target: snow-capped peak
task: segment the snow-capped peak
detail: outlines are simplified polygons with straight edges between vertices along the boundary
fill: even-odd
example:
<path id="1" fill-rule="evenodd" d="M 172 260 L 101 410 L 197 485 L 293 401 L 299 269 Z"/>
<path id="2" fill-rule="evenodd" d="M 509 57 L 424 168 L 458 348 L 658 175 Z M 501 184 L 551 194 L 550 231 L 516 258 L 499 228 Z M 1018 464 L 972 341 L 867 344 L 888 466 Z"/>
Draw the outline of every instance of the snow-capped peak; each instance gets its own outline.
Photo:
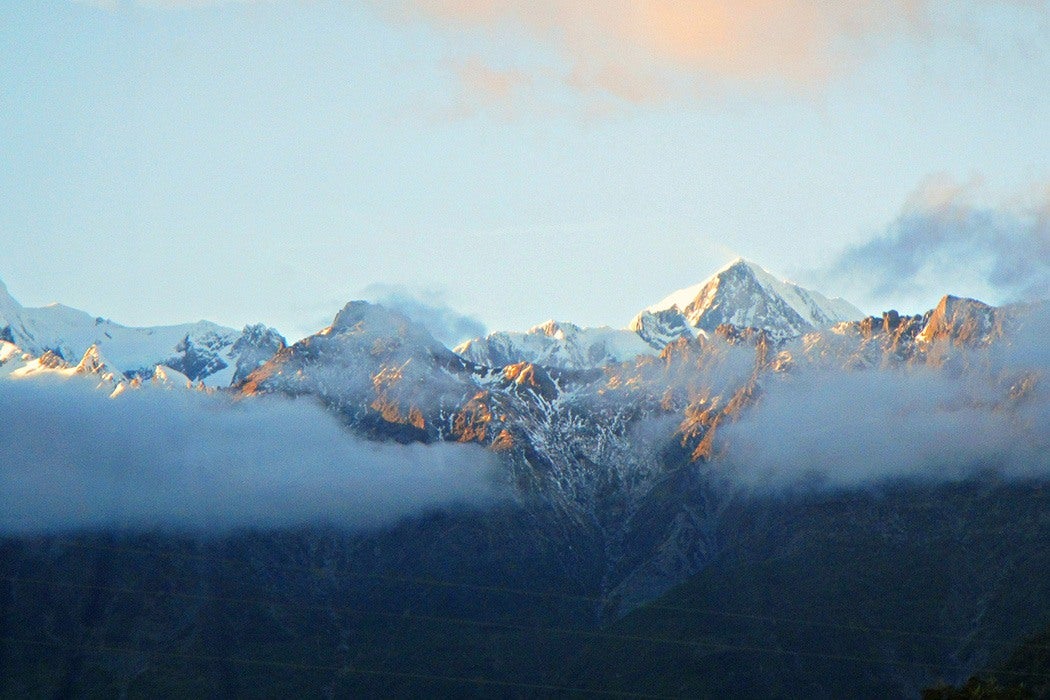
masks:
<path id="1" fill-rule="evenodd" d="M 523 361 L 550 367 L 581 369 L 630 360 L 640 355 L 659 353 L 666 345 L 684 337 L 692 338 L 715 329 L 720 324 L 760 328 L 776 339 L 787 339 L 839 322 L 862 318 L 864 314 L 851 304 L 840 299 L 830 299 L 819 293 L 777 278 L 759 266 L 744 259 L 737 259 L 722 268 L 704 282 L 679 290 L 639 313 L 626 329 L 584 328 L 571 323 L 549 321 L 531 328 L 525 333 L 500 332 L 465 342 L 455 348 L 455 352 L 478 364 L 497 367 Z"/>
<path id="2" fill-rule="evenodd" d="M 682 313 L 692 326 L 709 331 L 723 323 L 744 327 L 760 328 L 779 338 L 794 337 L 818 328 L 863 317 L 864 313 L 845 300 L 827 297 L 820 293 L 778 278 L 756 264 L 739 257 L 720 269 L 704 282 L 678 290 L 644 311 L 655 313 L 675 309 Z"/>

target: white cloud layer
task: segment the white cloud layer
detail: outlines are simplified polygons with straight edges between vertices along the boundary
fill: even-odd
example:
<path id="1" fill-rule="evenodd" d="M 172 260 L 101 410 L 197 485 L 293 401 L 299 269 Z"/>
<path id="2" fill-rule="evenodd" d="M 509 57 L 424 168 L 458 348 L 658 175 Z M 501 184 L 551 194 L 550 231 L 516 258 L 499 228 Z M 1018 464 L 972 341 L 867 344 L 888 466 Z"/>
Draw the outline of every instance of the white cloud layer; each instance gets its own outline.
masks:
<path id="1" fill-rule="evenodd" d="M 0 533 L 26 533 L 87 528 L 170 528 L 196 530 L 291 527 L 316 523 L 351 528 L 375 528 L 436 509 L 485 506 L 497 497 L 494 462 L 480 446 L 375 444 L 350 436 L 331 416 L 310 402 L 269 398 L 233 403 L 224 398 L 181 392 L 148 391 L 128 392 L 115 402 L 75 384 L 0 381 L 0 405 L 4 406 L 0 429 Z"/>
<path id="2" fill-rule="evenodd" d="M 993 351 L 970 354 L 970 369 L 961 373 L 923 367 L 888 371 L 802 370 L 790 377 L 765 381 L 759 402 L 736 423 L 723 428 L 725 466 L 734 479 L 747 486 L 760 488 L 857 487 L 895 479 L 917 479 L 931 482 L 961 480 L 987 470 L 1009 478 L 1050 479 L 1050 353 L 1050 304 L 1041 304 L 1025 322 L 1022 328 Z M 957 363 L 965 351 L 954 349 Z"/>

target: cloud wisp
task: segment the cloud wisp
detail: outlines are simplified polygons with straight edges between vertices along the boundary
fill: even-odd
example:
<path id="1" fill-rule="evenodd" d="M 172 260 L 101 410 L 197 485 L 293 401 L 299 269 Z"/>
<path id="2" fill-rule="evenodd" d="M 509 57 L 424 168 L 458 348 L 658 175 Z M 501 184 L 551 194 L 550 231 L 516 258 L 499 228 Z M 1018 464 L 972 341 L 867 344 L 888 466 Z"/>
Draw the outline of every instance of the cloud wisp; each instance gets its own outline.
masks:
<path id="1" fill-rule="evenodd" d="M 0 405 L 5 406 L 0 435 L 0 535 L 112 528 L 224 531 L 237 528 L 276 528 L 317 525 L 364 529 L 387 526 L 401 519 L 440 509 L 486 506 L 498 498 L 495 464 L 482 447 L 454 445 L 395 445 L 370 443 L 349 435 L 331 416 L 312 403 L 273 398 L 234 403 L 224 397 L 160 391 L 129 392 L 115 402 L 75 384 L 1 382 Z"/>
<path id="2" fill-rule="evenodd" d="M 451 348 L 463 340 L 484 336 L 487 332 L 486 325 L 477 317 L 459 312 L 447 304 L 444 293 L 435 289 L 417 291 L 403 286 L 377 283 L 370 285 L 363 290 L 363 296 L 370 301 L 403 314 L 408 319 L 423 326 L 435 339 Z"/>
<path id="3" fill-rule="evenodd" d="M 693 91 L 715 80 L 776 83 L 806 88 L 823 84 L 862 59 L 867 52 L 902 35 L 931 30 L 934 0 L 859 0 L 851 2 L 828 2 L 824 0 L 643 0 L 399 0 L 392 2 L 372 2 L 395 19 L 424 21 L 448 30 L 503 38 L 522 37 L 559 53 L 570 67 L 563 84 L 586 93 L 597 91 L 630 103 L 650 103 Z M 1000 4 L 1041 9 L 1033 0 L 1000 0 Z M 980 7 L 981 3 L 966 1 L 960 11 L 964 14 Z"/>
<path id="4" fill-rule="evenodd" d="M 477 54 L 444 63 L 462 92 L 451 114 L 462 118 L 485 110 L 507 119 L 521 110 L 557 113 L 565 107 L 555 96 L 567 90 L 595 113 L 621 106 L 650 105 L 720 93 L 727 84 L 777 86 L 809 92 L 854 69 L 876 51 L 905 36 L 920 41 L 931 35 L 960 35 L 972 42 L 971 25 L 996 4 L 1031 10 L 1036 22 L 1047 7 L 1046 0 L 961 0 L 947 5 L 939 0 L 688 0 L 365 0 L 379 16 L 395 24 L 420 23 L 431 26 Z M 75 0 L 116 11 L 128 3 L 157 8 L 182 9 L 224 4 L 250 4 L 282 0 Z M 543 55 L 543 69 L 527 62 L 511 67 L 492 57 L 506 54 L 508 45 L 519 55 Z"/>
<path id="5" fill-rule="evenodd" d="M 967 294 L 966 290 L 952 289 L 961 280 L 973 282 L 995 297 L 988 300 L 996 303 L 1050 298 L 1050 188 L 1034 202 L 988 206 L 977 202 L 978 186 L 960 184 L 944 177 L 930 179 L 913 194 L 899 215 L 880 236 L 843 252 L 824 274 L 830 284 L 845 282 L 868 289 L 874 298 L 902 298 L 943 294 L 945 290 L 958 294 Z"/>

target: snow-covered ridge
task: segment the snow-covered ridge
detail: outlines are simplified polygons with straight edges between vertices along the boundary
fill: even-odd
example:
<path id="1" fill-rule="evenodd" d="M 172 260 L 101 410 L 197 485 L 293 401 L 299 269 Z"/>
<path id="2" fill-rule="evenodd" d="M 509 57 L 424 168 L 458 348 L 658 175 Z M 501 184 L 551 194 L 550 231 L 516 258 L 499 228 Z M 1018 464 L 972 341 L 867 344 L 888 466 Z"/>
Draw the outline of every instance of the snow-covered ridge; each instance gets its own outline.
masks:
<path id="1" fill-rule="evenodd" d="M 841 322 L 861 319 L 866 315 L 848 302 L 779 279 L 754 263 L 738 259 L 720 269 L 703 282 L 677 291 L 640 312 L 625 329 L 580 327 L 573 324 L 549 321 L 524 332 L 499 332 L 465 342 L 455 348 L 455 352 L 475 363 L 492 367 L 500 367 L 522 361 L 561 369 L 587 369 L 631 360 L 640 355 L 653 355 L 680 338 L 707 334 L 723 323 L 762 329 L 775 339 L 784 340 Z"/>
<path id="2" fill-rule="evenodd" d="M 520 362 L 565 369 L 584 369 L 633 359 L 639 355 L 654 354 L 661 349 L 648 343 L 640 334 L 628 329 L 616 329 L 608 327 L 582 328 L 574 324 L 550 320 L 523 332 L 495 332 L 486 337 L 467 341 L 453 349 L 456 353 L 476 364 L 492 367 L 501 367 Z"/>
<path id="3" fill-rule="evenodd" d="M 90 346 L 76 365 L 50 350 L 37 357 L 8 341 L 0 340 L 0 379 L 19 381 L 55 381 L 80 383 L 84 388 L 107 392 L 111 398 L 117 398 L 130 389 L 139 389 L 144 387 L 168 389 L 193 389 L 214 392 L 201 381 L 195 383 L 183 374 L 169 367 L 157 364 L 150 373 L 129 377 L 112 367 L 97 345 Z"/>
<path id="4" fill-rule="evenodd" d="M 24 307 L 15 300 L 0 281 L 0 340 L 8 341 L 36 357 L 50 352 L 68 361 L 79 361 L 92 346 L 105 355 L 110 368 L 126 375 L 150 377 L 157 365 L 164 365 L 176 370 L 193 380 L 203 380 L 214 386 L 224 386 L 242 377 L 273 355 L 285 342 L 275 330 L 260 325 L 248 326 L 240 331 L 203 320 L 195 323 L 137 328 L 129 327 L 58 303 L 36 308 Z"/>
<path id="5" fill-rule="evenodd" d="M 741 259 L 728 264 L 702 283 L 677 291 L 639 313 L 626 328 L 585 328 L 572 323 L 549 321 L 522 332 L 498 332 L 457 345 L 454 352 L 475 364 L 497 368 L 520 362 L 561 369 L 589 369 L 660 353 L 669 343 L 710 332 L 721 324 L 762 329 L 776 340 L 786 340 L 840 322 L 860 319 L 865 315 L 851 304 L 779 279 L 755 264 Z M 15 301 L 0 281 L 0 338 L 39 358 L 48 351 L 73 364 L 92 346 L 105 355 L 109 367 L 127 376 L 148 379 L 159 364 L 185 375 L 191 381 L 205 380 L 211 387 L 238 384 L 285 346 L 285 340 L 274 330 L 258 324 L 237 330 L 206 321 L 187 324 L 138 328 L 130 327 L 59 304 L 29 309 Z M 399 324 L 358 303 L 346 306 L 327 333 L 341 332 L 346 324 Z"/>

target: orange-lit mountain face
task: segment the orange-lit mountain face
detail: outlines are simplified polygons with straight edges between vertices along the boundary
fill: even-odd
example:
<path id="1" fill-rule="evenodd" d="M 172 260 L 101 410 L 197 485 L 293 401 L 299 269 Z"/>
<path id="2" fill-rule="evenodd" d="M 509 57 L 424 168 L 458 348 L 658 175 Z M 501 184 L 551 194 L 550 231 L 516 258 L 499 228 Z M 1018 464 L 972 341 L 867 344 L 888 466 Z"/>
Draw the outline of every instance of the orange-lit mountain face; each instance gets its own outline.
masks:
<path id="1" fill-rule="evenodd" d="M 752 263 L 738 259 L 697 286 L 680 290 L 639 313 L 627 329 L 590 329 L 550 320 L 524 334 L 496 333 L 450 350 L 398 312 L 365 302 L 349 302 L 325 329 L 290 346 L 264 326 L 247 327 L 243 332 L 188 333 L 163 359 L 169 329 L 129 329 L 98 318 L 89 334 L 76 310 L 58 309 L 72 331 L 64 338 L 52 309 L 24 309 L 0 288 L 6 347 L 0 371 L 11 377 L 92 375 L 116 395 L 159 375 L 177 386 L 198 381 L 212 364 L 233 377 L 232 392 L 245 398 L 271 394 L 312 397 L 337 413 L 350 429 L 371 438 L 413 442 L 472 442 L 496 449 L 506 458 L 544 473 L 586 474 L 596 494 L 604 478 L 621 484 L 627 473 L 643 492 L 661 473 L 657 452 L 672 448 L 695 462 L 708 461 L 733 448 L 719 437 L 723 427 L 745 418 L 766 393 L 834 372 L 885 371 L 886 381 L 908 383 L 934 369 L 952 377 L 965 376 L 988 391 L 967 401 L 1005 407 L 1011 396 L 1031 396 L 1044 368 L 1005 365 L 1000 357 L 1031 310 L 1025 307 L 995 308 L 974 300 L 947 296 L 927 314 L 906 317 L 892 311 L 868 319 L 848 303 L 779 279 Z M 101 339 L 70 360 L 58 349 L 41 353 L 36 346 L 46 341 L 68 353 L 92 332 Z M 125 364 L 144 364 L 141 338 L 151 338 L 154 365 L 126 372 Z M 589 489 L 574 489 L 574 497 L 587 501 Z M 638 426 L 644 426 L 648 441 L 638 441 Z"/>
<path id="2" fill-rule="evenodd" d="M 1005 354 L 1047 312 L 1043 307 L 993 308 L 975 301 L 947 298 L 935 309 L 919 317 L 892 313 L 839 323 L 792 338 L 776 338 L 764 329 L 722 324 L 709 331 L 681 335 L 658 352 L 592 369 L 572 370 L 519 361 L 495 368 L 476 364 L 450 352 L 396 313 L 374 306 L 356 304 L 353 323 L 340 322 L 282 351 L 235 389 L 245 394 L 311 395 L 341 415 L 351 430 L 376 440 L 476 443 L 489 449 L 513 478 L 518 493 L 551 505 L 566 522 L 593 524 L 609 551 L 607 594 L 626 607 L 662 591 L 696 570 L 715 544 L 705 541 L 706 523 L 719 508 L 704 495 L 708 478 L 728 478 L 747 466 L 757 448 L 773 450 L 785 435 L 798 434 L 773 461 L 772 483 L 792 483 L 791 471 L 824 473 L 830 483 L 858 484 L 883 478 L 942 475 L 940 457 L 917 450 L 914 459 L 898 462 L 867 446 L 906 441 L 894 450 L 907 451 L 925 434 L 935 454 L 939 443 L 966 442 L 965 435 L 1016 430 L 1016 435 L 973 448 L 960 457 L 963 467 L 993 463 L 1012 441 L 1029 446 L 1019 460 L 1036 453 L 1046 420 L 1045 361 L 1026 355 L 1007 361 Z M 688 548 L 667 541 L 660 552 L 617 554 L 620 548 L 652 527 L 653 510 L 696 520 L 690 525 L 664 523 L 654 539 L 688 537 Z M 753 461 L 768 470 L 771 458 L 760 454 Z M 903 427 L 915 431 L 911 438 L 898 437 Z M 942 452 L 948 465 L 954 459 L 950 448 Z M 791 467 L 777 473 L 778 458 Z M 699 513 L 694 499 L 709 503 Z M 841 458 L 852 462 L 839 473 Z"/>

